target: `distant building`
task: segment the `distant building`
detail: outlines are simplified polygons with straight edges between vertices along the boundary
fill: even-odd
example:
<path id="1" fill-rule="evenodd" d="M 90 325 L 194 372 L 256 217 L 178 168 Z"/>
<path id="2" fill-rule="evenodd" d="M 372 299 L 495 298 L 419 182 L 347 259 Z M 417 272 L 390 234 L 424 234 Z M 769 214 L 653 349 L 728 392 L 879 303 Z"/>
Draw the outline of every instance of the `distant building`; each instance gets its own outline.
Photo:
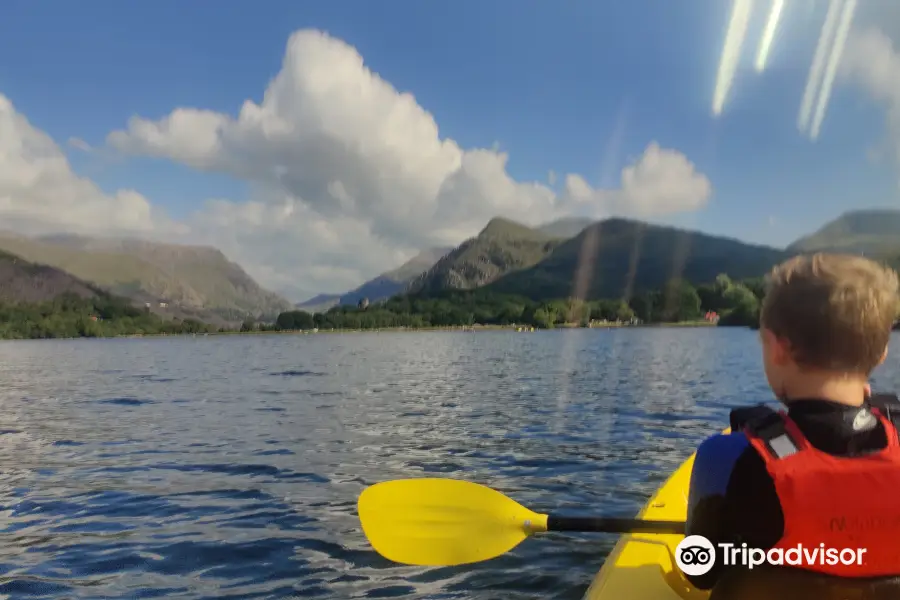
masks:
<path id="1" fill-rule="evenodd" d="M 159 307 L 162 308 L 166 308 L 168 307 L 168 303 L 166 302 L 159 302 Z"/>

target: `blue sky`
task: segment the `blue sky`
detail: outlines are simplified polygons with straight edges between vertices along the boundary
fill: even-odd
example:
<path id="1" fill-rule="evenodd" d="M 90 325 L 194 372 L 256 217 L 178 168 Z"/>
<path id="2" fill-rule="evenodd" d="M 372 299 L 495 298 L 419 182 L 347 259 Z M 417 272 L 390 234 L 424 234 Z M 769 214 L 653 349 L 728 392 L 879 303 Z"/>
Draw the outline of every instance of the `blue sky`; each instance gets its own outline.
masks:
<path id="1" fill-rule="evenodd" d="M 143 3 L 96 0 L 88 4 L 6 0 L 0 30 L 0 90 L 34 126 L 50 135 L 68 156 L 73 169 L 110 193 L 132 187 L 175 219 L 185 219 L 209 197 L 243 201 L 252 195 L 253 184 L 223 169 L 199 170 L 166 158 L 79 151 L 65 144 L 71 136 L 103 149 L 108 133 L 125 128 L 134 114 L 155 122 L 178 107 L 198 107 L 235 116 L 246 99 L 261 103 L 268 82 L 279 72 L 289 36 L 298 29 L 318 28 L 356 48 L 372 71 L 401 91 L 411 92 L 420 106 L 434 116 L 442 138 L 452 138 L 464 149 L 497 146 L 509 155 L 507 171 L 515 180 L 547 182 L 548 172 L 578 173 L 594 187 L 617 187 L 620 170 L 652 141 L 682 153 L 711 181 L 713 192 L 703 209 L 661 220 L 759 242 L 784 245 L 847 209 L 898 205 L 897 163 L 871 160 L 870 151 L 886 138 L 885 113 L 859 86 L 837 85 L 818 141 L 797 130 L 796 120 L 826 3 L 788 2 L 764 74 L 752 72 L 753 57 L 770 2 L 757 0 L 743 57 L 723 115 L 711 116 L 712 95 L 731 5 L 723 0 L 596 2 L 551 2 L 543 0 L 500 0 L 445 3 L 396 0 L 389 2 L 177 2 L 170 0 Z M 877 24 L 885 15 L 859 10 L 853 25 Z"/>

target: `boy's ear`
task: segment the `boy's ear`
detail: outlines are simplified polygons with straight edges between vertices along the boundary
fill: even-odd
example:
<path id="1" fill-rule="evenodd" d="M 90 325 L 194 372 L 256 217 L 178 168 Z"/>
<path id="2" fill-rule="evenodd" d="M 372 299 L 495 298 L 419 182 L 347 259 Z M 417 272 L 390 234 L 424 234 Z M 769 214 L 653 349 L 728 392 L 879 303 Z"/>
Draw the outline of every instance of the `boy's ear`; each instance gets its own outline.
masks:
<path id="1" fill-rule="evenodd" d="M 777 337 L 771 330 L 761 328 L 760 332 L 763 339 L 763 343 L 768 347 L 769 355 L 772 361 L 776 365 L 783 366 L 789 364 L 792 360 L 792 356 L 790 344 L 786 339 Z"/>

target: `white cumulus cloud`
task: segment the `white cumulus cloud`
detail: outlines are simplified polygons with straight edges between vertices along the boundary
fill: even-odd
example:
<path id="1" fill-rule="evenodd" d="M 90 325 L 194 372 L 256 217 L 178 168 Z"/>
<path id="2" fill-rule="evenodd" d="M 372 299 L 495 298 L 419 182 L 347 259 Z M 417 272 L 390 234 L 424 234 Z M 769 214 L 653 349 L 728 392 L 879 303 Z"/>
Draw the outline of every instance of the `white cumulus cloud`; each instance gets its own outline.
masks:
<path id="1" fill-rule="evenodd" d="M 269 84 L 259 104 L 247 99 L 236 116 L 194 108 L 179 108 L 157 121 L 134 116 L 124 129 L 110 133 L 106 142 L 122 152 L 170 159 L 202 171 L 221 172 L 257 184 L 253 201 L 212 201 L 191 220 L 192 231 L 205 231 L 204 238 L 222 247 L 267 284 L 292 282 L 306 289 L 341 290 L 394 265 L 427 246 L 459 243 L 476 232 L 492 217 L 501 215 L 534 225 L 572 212 L 597 217 L 618 214 L 646 216 L 700 209 L 711 196 L 711 184 L 684 155 L 651 142 L 637 162 L 623 170 L 619 189 L 595 190 L 579 175 L 567 175 L 565 192 L 557 196 L 545 183 L 516 181 L 507 173 L 507 154 L 494 149 L 463 149 L 453 140 L 442 136 L 433 116 L 408 93 L 399 91 L 369 69 L 354 47 L 318 31 L 302 30 L 290 36 L 280 72 Z"/>
<path id="2" fill-rule="evenodd" d="M 692 163 L 682 154 L 676 151 L 662 148 L 656 143 L 651 143 L 637 162 L 623 169 L 619 189 L 593 189 L 581 176 L 574 174 L 568 175 L 565 182 L 565 192 L 561 199 L 561 206 L 566 209 L 586 205 L 593 209 L 590 213 L 599 216 L 612 213 L 625 216 L 648 217 L 697 210 L 705 204 L 712 190 L 709 180 L 696 171 Z"/>
<path id="3" fill-rule="evenodd" d="M 64 231 L 83 233 L 103 233 L 114 231 L 123 233 L 144 234 L 155 231 L 169 234 L 174 226 L 140 194 L 133 190 L 119 190 L 113 194 L 106 194 L 91 181 L 74 173 L 61 149 L 48 135 L 32 126 L 22 114 L 18 112 L 8 98 L 0 94 L 0 229 L 29 233 Z"/>

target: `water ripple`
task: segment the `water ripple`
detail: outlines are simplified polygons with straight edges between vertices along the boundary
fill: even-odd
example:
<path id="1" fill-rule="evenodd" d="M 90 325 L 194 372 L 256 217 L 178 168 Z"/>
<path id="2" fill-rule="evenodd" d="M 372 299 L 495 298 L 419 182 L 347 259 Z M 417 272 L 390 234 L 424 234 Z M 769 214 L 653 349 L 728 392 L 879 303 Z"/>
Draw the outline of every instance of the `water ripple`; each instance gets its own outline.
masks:
<path id="1" fill-rule="evenodd" d="M 355 500 L 364 487 L 385 479 L 434 475 L 463 478 L 493 486 L 538 511 L 568 510 L 575 514 L 631 515 L 701 438 L 723 426 L 729 407 L 769 399 L 760 371 L 755 334 L 743 330 L 652 330 L 402 334 L 319 336 L 234 336 L 206 338 L 0 343 L 0 594 L 18 598 L 440 598 L 579 599 L 616 539 L 607 535 L 546 535 L 492 561 L 457 568 L 419 568 L 393 564 L 373 552 L 359 529 Z M 873 384 L 897 384 L 898 358 L 891 354 Z"/>

